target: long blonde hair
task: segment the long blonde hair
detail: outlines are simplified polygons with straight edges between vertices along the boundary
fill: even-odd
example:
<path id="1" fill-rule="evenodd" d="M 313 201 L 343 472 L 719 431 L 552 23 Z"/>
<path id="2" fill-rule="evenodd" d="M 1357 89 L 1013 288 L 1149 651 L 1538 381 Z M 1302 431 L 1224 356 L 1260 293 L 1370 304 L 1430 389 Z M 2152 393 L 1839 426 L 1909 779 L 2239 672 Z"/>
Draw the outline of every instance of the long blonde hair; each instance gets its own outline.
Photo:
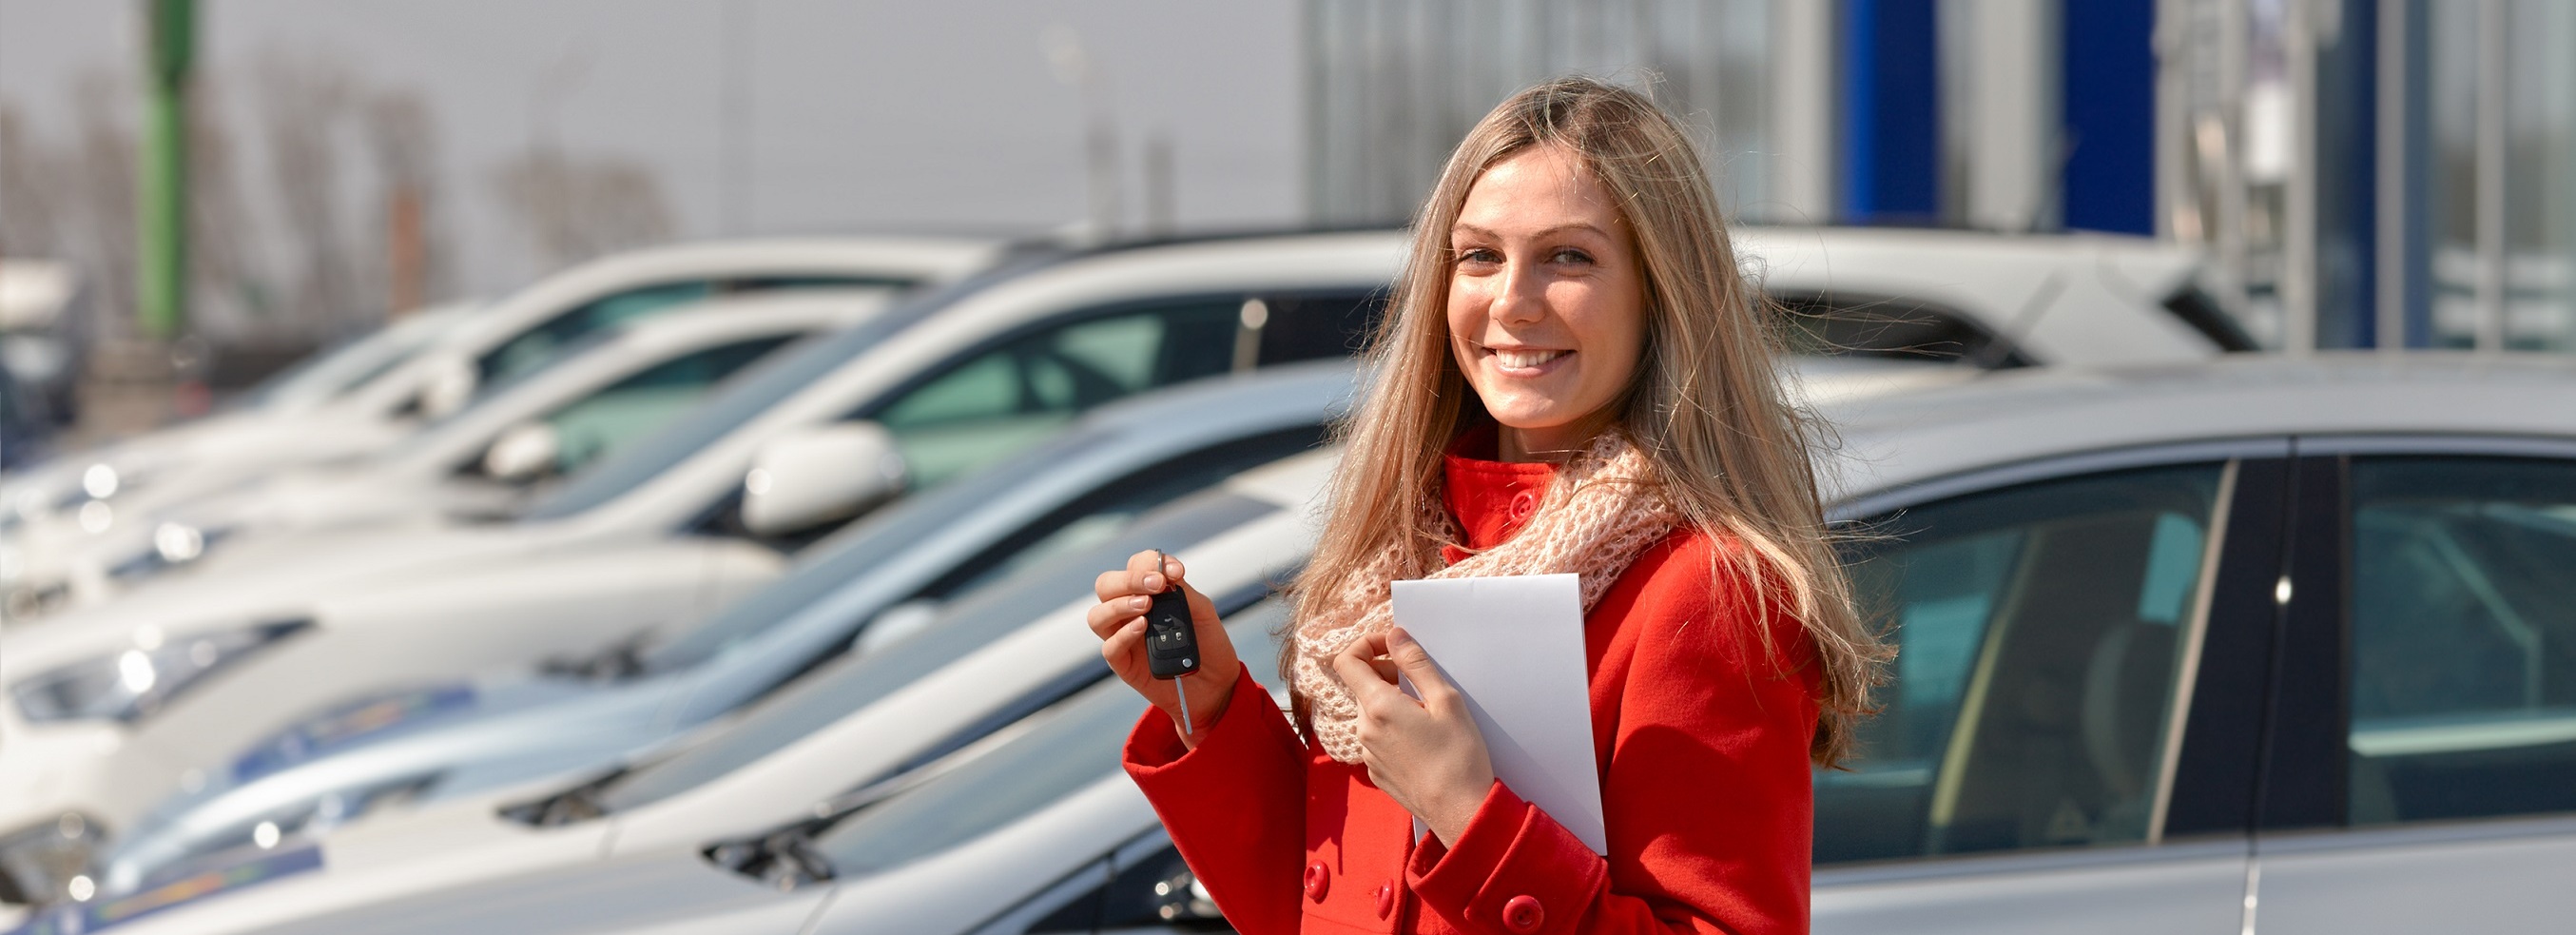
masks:
<path id="1" fill-rule="evenodd" d="M 1794 615 L 1813 645 L 1820 674 L 1820 716 L 1810 758 L 1830 767 L 1850 752 L 1852 722 L 1868 713 L 1889 650 L 1858 613 L 1825 527 L 1811 456 L 1822 427 L 1784 399 L 1773 360 L 1781 350 L 1764 298 L 1741 277 L 1698 149 L 1679 122 L 1639 93 L 1583 77 L 1568 77 L 1526 89 L 1500 104 L 1459 144 L 1414 222 L 1405 270 L 1368 355 L 1371 386 L 1364 403 L 1336 432 L 1347 449 L 1332 482 L 1326 522 L 1316 552 L 1295 586 L 1301 620 L 1312 604 L 1376 557 L 1401 549 L 1419 570 L 1437 569 L 1446 530 L 1439 524 L 1443 453 L 1460 429 L 1488 417 L 1452 357 L 1445 315 L 1453 266 L 1449 236 L 1473 184 L 1488 167 L 1534 146 L 1559 146 L 1576 155 L 1615 197 L 1637 244 L 1643 273 L 1646 347 L 1617 426 L 1646 454 L 1667 497 L 1693 527 L 1743 544 L 1720 558 L 1754 595 L 1754 628 L 1769 649 L 1774 607 Z M 1296 641 L 1283 639 L 1282 673 L 1289 673 Z"/>

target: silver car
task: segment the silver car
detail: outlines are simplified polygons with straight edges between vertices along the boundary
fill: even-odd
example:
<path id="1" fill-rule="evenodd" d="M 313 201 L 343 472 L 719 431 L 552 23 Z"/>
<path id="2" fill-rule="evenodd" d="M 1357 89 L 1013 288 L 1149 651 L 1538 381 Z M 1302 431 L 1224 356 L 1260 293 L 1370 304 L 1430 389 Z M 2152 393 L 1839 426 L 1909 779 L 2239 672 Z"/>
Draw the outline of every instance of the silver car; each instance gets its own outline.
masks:
<path id="1" fill-rule="evenodd" d="M 129 891 L 172 863 L 288 836 L 317 834 L 381 807 L 451 797 L 566 771 L 595 769 L 636 754 L 776 690 L 834 655 L 891 643 L 935 618 L 940 602 L 1042 559 L 1110 536 L 1144 511 L 1242 470 L 1314 445 L 1351 396 L 1352 365 L 1333 360 L 1193 384 L 1103 408 L 1037 449 L 845 530 L 789 575 L 695 630 L 659 645 L 614 644 L 593 658 L 558 662 L 551 677 L 440 685 L 390 694 L 335 709 L 266 740 L 155 809 L 107 859 L 101 879 L 108 893 Z"/>
<path id="2" fill-rule="evenodd" d="M 1817 777 L 1814 928 L 1822 932 L 2329 932 L 2555 928 L 2576 908 L 2563 879 L 2576 854 L 2576 520 L 2576 362 L 2430 356 L 2247 360 L 2125 373 L 2029 372 L 1845 408 L 1836 513 L 1856 530 L 1851 568 L 1903 651 L 1854 769 Z M 652 854 L 328 918 L 335 930 L 434 922 L 445 929 L 688 931 L 1059 931 L 1218 924 L 1159 850 L 1152 823 L 1103 742 L 1075 774 L 966 766 L 816 827 L 750 830 L 694 853 Z M 1134 708 L 1099 715 L 1110 730 Z M 900 803 L 946 800 L 947 813 Z"/>

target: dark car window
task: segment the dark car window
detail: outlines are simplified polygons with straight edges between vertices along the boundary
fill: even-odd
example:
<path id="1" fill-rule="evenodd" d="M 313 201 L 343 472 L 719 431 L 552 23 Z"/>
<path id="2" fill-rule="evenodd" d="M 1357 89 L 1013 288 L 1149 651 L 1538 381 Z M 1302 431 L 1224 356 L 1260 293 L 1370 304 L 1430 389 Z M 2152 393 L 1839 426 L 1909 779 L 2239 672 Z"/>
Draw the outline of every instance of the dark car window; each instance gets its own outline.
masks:
<path id="1" fill-rule="evenodd" d="M 776 335 L 704 349 L 648 368 L 547 414 L 543 420 L 556 431 L 558 444 L 554 473 L 570 474 L 616 447 L 656 429 L 700 399 L 711 387 L 794 339 L 794 335 Z"/>
<path id="2" fill-rule="evenodd" d="M 2008 340 L 1954 310 L 1914 300 L 1829 293 L 1780 293 L 1771 296 L 1784 341 L 1792 353 L 1819 356 L 1847 356 L 1907 360 L 1964 361 L 1980 368 L 2019 367 L 2033 363 Z"/>
<path id="3" fill-rule="evenodd" d="M 1046 328 L 957 362 L 874 409 L 874 418 L 891 432 L 915 486 L 932 487 L 1035 443 L 1090 409 L 1147 390 L 1228 371 L 1235 328 L 1236 302 L 1190 301 L 1134 309 Z"/>
<path id="4" fill-rule="evenodd" d="M 480 383 L 496 383 L 543 367 L 560 358 L 582 338 L 621 323 L 659 314 L 675 307 L 721 295 L 789 289 L 883 287 L 897 290 L 914 284 L 908 280 L 878 276 L 783 276 L 718 280 L 691 279 L 668 282 L 613 293 L 562 312 L 482 355 L 476 362 Z"/>
<path id="5" fill-rule="evenodd" d="M 2147 839 L 2184 633 L 2198 623 L 2198 586 L 2225 467 L 2210 464 L 2135 470 L 2033 483 L 1938 501 L 1875 520 L 1877 539 L 1852 550 L 1847 561 L 1865 611 L 1889 626 L 1899 650 L 1881 714 L 1860 723 L 1850 772 L 1817 772 L 1815 861 L 1825 863 L 2025 848 L 2136 843 Z"/>
<path id="6" fill-rule="evenodd" d="M 2351 708 L 2348 819 L 2363 824 L 2576 811 L 2576 462 L 2536 459 L 2458 458 L 2356 458 L 2351 465 Z"/>

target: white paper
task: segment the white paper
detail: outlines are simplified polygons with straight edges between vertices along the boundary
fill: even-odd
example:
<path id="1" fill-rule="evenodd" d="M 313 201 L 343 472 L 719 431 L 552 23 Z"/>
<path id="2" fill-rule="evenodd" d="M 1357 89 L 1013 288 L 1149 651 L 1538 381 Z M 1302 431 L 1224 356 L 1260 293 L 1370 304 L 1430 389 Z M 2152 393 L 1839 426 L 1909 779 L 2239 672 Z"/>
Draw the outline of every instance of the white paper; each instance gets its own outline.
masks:
<path id="1" fill-rule="evenodd" d="M 1594 747 L 1578 577 L 1572 574 L 1393 581 L 1393 620 L 1420 642 L 1436 665 L 1461 691 L 1488 748 L 1497 777 L 1524 800 L 1538 806 L 1597 853 L 1607 855 L 1606 834 Z"/>

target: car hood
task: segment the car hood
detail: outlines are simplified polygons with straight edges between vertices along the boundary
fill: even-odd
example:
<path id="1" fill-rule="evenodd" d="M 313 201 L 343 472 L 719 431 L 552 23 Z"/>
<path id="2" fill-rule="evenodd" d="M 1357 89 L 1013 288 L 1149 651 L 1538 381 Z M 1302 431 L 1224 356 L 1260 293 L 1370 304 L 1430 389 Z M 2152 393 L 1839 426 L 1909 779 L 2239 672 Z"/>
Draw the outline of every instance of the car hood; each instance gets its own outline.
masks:
<path id="1" fill-rule="evenodd" d="M 319 617 L 335 598 L 362 596 L 384 584 L 415 585 L 428 577 L 515 558 L 574 541 L 557 529 L 510 526 L 475 527 L 425 523 L 417 526 L 271 537 L 241 542 L 187 569 L 105 603 L 65 613 L 0 636 L 0 662 L 13 676 L 129 649 L 143 630 L 168 638 L 277 620 Z"/>
<path id="2" fill-rule="evenodd" d="M 713 867 L 690 848 L 657 852 L 501 878 L 384 902 L 354 910 L 305 919 L 267 930 L 273 935 L 336 935 L 356 931 L 393 935 L 469 931 L 621 931 L 673 918 L 733 912 L 778 912 L 789 920 L 777 930 L 790 931 L 823 896 L 823 887 L 785 894 Z"/>

